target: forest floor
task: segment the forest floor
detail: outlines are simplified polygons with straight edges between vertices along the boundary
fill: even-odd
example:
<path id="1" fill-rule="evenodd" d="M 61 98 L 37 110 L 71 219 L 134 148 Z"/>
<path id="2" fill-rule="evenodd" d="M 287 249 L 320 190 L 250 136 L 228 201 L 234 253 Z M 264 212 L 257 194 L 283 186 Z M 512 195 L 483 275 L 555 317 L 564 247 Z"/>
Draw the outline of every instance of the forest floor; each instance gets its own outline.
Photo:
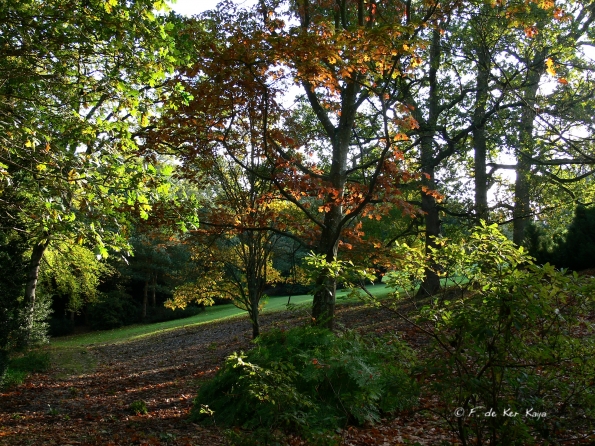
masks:
<path id="1" fill-rule="evenodd" d="M 222 430 L 216 427 L 198 426 L 187 419 L 200 383 L 213 376 L 231 352 L 250 349 L 251 325 L 245 318 L 179 329 L 127 342 L 52 351 L 56 363 L 76 364 L 76 367 L 60 368 L 55 363 L 49 372 L 31 375 L 25 383 L 0 394 L 0 445 L 202 445 L 209 446 L 229 444 Z M 382 421 L 374 426 L 346 429 L 341 432 L 343 445 L 420 445 L 455 444 L 455 439 L 439 420 L 422 410 Z M 395 331 L 412 345 L 420 342 L 409 328 L 385 311 L 360 305 L 342 305 L 337 308 L 339 325 L 367 331 Z M 295 310 L 262 315 L 262 332 L 273 327 L 288 328 L 305 322 L 307 317 L 303 311 Z M 130 409 L 131 402 L 143 400 L 149 409 L 147 415 L 133 415 Z M 289 445 L 307 444 L 298 438 L 289 438 Z M 422 401 L 422 406 L 434 404 L 430 401 Z"/>

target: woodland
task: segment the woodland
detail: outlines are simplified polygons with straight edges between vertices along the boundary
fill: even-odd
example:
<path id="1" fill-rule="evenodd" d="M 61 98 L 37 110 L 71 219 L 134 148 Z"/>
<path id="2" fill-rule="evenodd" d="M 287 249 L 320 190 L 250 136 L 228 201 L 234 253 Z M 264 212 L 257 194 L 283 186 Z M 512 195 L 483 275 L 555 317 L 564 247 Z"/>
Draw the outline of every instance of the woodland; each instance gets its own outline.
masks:
<path id="1" fill-rule="evenodd" d="M 177 15 L 164 0 L 0 0 L 0 444 L 186 444 L 281 445 L 460 444 L 465 445 L 592 444 L 595 438 L 595 4 L 594 0 L 294 0 L 222 1 L 216 8 L 191 17 Z"/>

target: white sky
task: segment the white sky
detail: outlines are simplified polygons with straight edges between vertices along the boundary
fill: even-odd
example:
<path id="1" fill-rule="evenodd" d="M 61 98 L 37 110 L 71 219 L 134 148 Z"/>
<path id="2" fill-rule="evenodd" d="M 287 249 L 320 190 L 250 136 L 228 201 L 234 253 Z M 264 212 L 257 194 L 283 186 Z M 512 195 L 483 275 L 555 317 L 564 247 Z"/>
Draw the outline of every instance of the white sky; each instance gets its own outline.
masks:
<path id="1" fill-rule="evenodd" d="M 202 12 L 210 9 L 214 9 L 221 0 L 167 0 L 167 1 L 171 8 L 179 14 L 188 16 L 198 14 Z M 240 4 L 244 3 L 249 4 L 255 2 L 248 0 L 244 2 L 235 2 Z"/>

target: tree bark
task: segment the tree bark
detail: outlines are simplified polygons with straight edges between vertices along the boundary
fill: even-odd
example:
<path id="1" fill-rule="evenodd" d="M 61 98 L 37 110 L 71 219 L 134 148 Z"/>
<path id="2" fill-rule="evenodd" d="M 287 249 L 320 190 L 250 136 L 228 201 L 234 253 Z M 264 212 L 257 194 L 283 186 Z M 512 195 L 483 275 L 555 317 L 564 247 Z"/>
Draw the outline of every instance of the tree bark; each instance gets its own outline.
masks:
<path id="1" fill-rule="evenodd" d="M 143 318 L 144 320 L 147 316 L 148 298 L 149 279 L 146 279 L 144 284 L 143 293 L 142 319 Z"/>
<path id="2" fill-rule="evenodd" d="M 316 325 L 328 328 L 334 330 L 334 318 L 336 303 L 336 278 L 330 275 L 329 271 L 323 269 L 320 273 L 316 281 L 316 290 L 313 297 L 312 316 L 312 322 Z M 339 224 L 343 215 L 342 206 L 334 205 L 325 216 L 325 226 L 322 231 L 319 248 L 319 253 L 325 256 L 326 262 L 332 262 L 337 259 L 339 234 L 341 230 Z"/>
<path id="3" fill-rule="evenodd" d="M 152 277 L 152 282 L 151 287 L 152 285 L 152 291 L 151 298 L 152 308 L 156 308 L 156 280 L 157 276 L 155 272 Z"/>
<path id="4" fill-rule="evenodd" d="M 440 234 L 440 225 L 439 212 L 435 197 L 430 193 L 435 189 L 434 168 L 430 160 L 433 156 L 433 133 L 422 136 L 421 143 L 422 159 L 426 159 L 427 164 L 422 170 L 426 177 L 423 181 L 424 186 L 428 188 L 426 192 L 422 191 L 421 204 L 422 211 L 424 212 L 425 232 L 425 248 L 426 254 L 429 258 L 429 264 L 426 269 L 424 279 L 417 293 L 416 297 L 421 298 L 435 294 L 439 290 L 440 284 L 440 280 L 437 273 L 438 266 L 431 256 L 431 249 L 437 246 L 436 239 Z"/>
<path id="5" fill-rule="evenodd" d="M 34 322 L 34 316 L 36 301 L 36 289 L 38 281 L 41 261 L 45 251 L 49 243 L 49 239 L 35 245 L 33 248 L 30 260 L 24 298 L 27 310 L 25 325 L 25 336 L 26 338 L 25 342 L 29 341 L 30 335 Z"/>
<path id="6" fill-rule="evenodd" d="M 256 297 L 251 297 L 251 307 L 249 312 L 249 316 L 251 321 L 252 327 L 252 338 L 255 339 L 260 335 L 259 316 L 259 306 L 260 296 Z"/>
<path id="7" fill-rule="evenodd" d="M 434 149 L 434 140 L 439 113 L 439 97 L 440 93 L 438 89 L 437 73 L 440 65 L 441 54 L 440 33 L 438 29 L 433 29 L 432 42 L 430 50 L 429 90 L 428 109 L 428 116 L 425 121 L 420 111 L 414 111 L 414 115 L 420 126 L 420 157 L 421 171 L 424 176 L 422 184 L 426 189 L 421 192 L 421 208 L 424 213 L 425 229 L 425 246 L 426 254 L 429 258 L 429 264 L 426 269 L 424 279 L 416 295 L 417 298 L 422 298 L 436 293 L 440 286 L 440 280 L 436 272 L 438 267 L 431 256 L 431 248 L 436 246 L 435 240 L 440 234 L 440 225 L 439 212 L 436 200 L 432 193 L 436 189 L 435 176 L 435 169 L 439 162 Z"/>
<path id="8" fill-rule="evenodd" d="M 344 209 L 341 203 L 344 197 L 347 178 L 348 155 L 352 136 L 352 130 L 357 109 L 356 102 L 359 86 L 353 82 L 345 87 L 342 103 L 341 117 L 337 127 L 327 129 L 328 135 L 333 147 L 332 161 L 329 175 L 330 185 L 334 191 L 325 198 L 330 208 L 325 216 L 318 249 L 318 253 L 324 255 L 328 263 L 337 260 L 338 246 L 339 240 L 343 226 Z M 334 320 L 336 301 L 336 279 L 330 276 L 328 271 L 322 271 L 316 282 L 317 287 L 313 300 L 312 313 L 313 323 L 334 330 Z M 316 109 L 321 107 L 310 94 L 311 105 Z"/>
<path id="9" fill-rule="evenodd" d="M 490 60 L 488 50 L 481 41 L 476 49 L 477 61 L 477 75 L 475 107 L 473 118 L 473 130 L 474 168 L 475 204 L 475 216 L 477 221 L 483 220 L 487 222 L 489 220 L 488 209 L 488 198 L 487 193 L 488 189 L 487 160 L 487 145 L 485 125 L 482 123 L 485 117 L 488 94 L 488 84 L 490 65 Z"/>
<path id="10" fill-rule="evenodd" d="M 515 186 L 515 193 L 513 215 L 513 242 L 521 247 L 523 242 L 526 228 L 531 219 L 530 194 L 530 181 L 532 165 L 532 159 L 534 155 L 534 146 L 533 133 L 536 114 L 536 99 L 540 79 L 544 71 L 545 50 L 540 50 L 529 64 L 526 82 L 527 86 L 523 90 L 523 98 L 525 105 L 521 113 L 519 131 L 519 146 L 517 150 L 517 162 Z"/>

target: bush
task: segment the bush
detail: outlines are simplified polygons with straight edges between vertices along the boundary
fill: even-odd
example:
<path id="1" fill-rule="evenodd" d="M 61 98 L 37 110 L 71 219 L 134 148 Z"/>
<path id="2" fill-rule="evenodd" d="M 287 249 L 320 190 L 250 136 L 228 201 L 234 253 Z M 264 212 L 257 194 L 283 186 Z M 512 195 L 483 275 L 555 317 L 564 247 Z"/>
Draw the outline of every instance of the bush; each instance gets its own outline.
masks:
<path id="1" fill-rule="evenodd" d="M 270 431 L 277 429 L 293 430 L 310 437 L 353 423 L 377 422 L 382 413 L 404 410 L 416 402 L 416 387 L 403 368 L 411 364 L 413 354 L 395 338 L 377 340 L 365 339 L 352 332 L 336 335 L 325 329 L 308 327 L 293 329 L 286 332 L 277 330 L 257 338 L 255 348 L 246 354 L 232 354 L 214 379 L 202 386 L 194 404 L 193 417 L 195 421 L 215 423 L 222 426 L 239 426 L 243 428 Z"/>
<path id="2" fill-rule="evenodd" d="M 592 432 L 595 414 L 595 343 L 593 337 L 585 335 L 583 316 L 593 312 L 593 283 L 580 284 L 577 276 L 565 276 L 548 264 L 542 267 L 534 265 L 532 259 L 500 233 L 495 225 L 479 227 L 462 245 L 450 244 L 444 239 L 438 241 L 439 248 L 431 252 L 439 267 L 436 272 L 456 285 L 442 289 L 442 294 L 430 300 L 422 309 L 416 323 L 433 341 L 420 370 L 427 379 L 425 390 L 442 401 L 443 416 L 464 444 L 486 444 L 525 445 L 540 441 L 555 442 L 567 435 Z M 408 253 L 400 271 L 389 282 L 394 286 L 405 286 L 402 275 L 408 273 L 415 277 L 425 266 L 425 256 L 404 247 Z"/>
<path id="3" fill-rule="evenodd" d="M 117 328 L 126 325 L 135 323 L 140 321 L 140 308 L 134 304 L 131 296 L 119 290 L 115 290 L 102 294 L 97 302 L 90 304 L 87 311 L 90 327 L 95 330 L 103 330 Z"/>
<path id="4" fill-rule="evenodd" d="M 558 235 L 553 237 L 546 235 L 542 227 L 535 224 L 528 225 L 524 243 L 538 264 L 551 263 L 560 268 L 568 268 L 574 271 L 580 271 L 595 267 L 595 207 L 590 208 L 580 205 L 576 208 L 573 220 L 567 229 L 565 236 Z"/>
<path id="5" fill-rule="evenodd" d="M 48 335 L 49 327 L 48 321 L 52 312 L 51 307 L 51 297 L 38 292 L 36 297 L 35 304 L 31 317 L 30 314 L 30 308 L 25 307 L 21 310 L 20 319 L 22 322 L 19 330 L 16 334 L 15 339 L 14 348 L 18 350 L 39 345 L 48 343 L 49 339 Z M 29 327 L 27 321 L 30 317 L 32 318 L 32 323 Z"/>
<path id="6" fill-rule="evenodd" d="M 132 402 L 129 407 L 129 410 L 133 413 L 137 415 L 144 415 L 148 414 L 148 408 L 146 404 L 143 400 L 139 400 Z"/>
<path id="7" fill-rule="evenodd" d="M 50 354 L 42 352 L 30 352 L 18 357 L 12 359 L 8 359 L 8 355 L 4 352 L 0 351 L 0 371 L 3 361 L 6 367 L 4 375 L 0 375 L 0 387 L 8 387 L 21 384 L 30 373 L 39 373 L 47 371 L 50 366 Z"/>
<path id="8" fill-rule="evenodd" d="M 583 206 L 577 206 L 574 218 L 568 229 L 565 241 L 554 253 L 554 258 L 561 262 L 556 266 L 567 267 L 576 271 L 595 267 L 595 207 L 591 208 L 587 208 Z"/>
<path id="9" fill-rule="evenodd" d="M 24 285 L 27 279 L 27 258 L 26 254 L 29 248 L 24 234 L 0 228 L 0 271 L 0 350 L 9 350 L 15 347 L 19 332 L 24 323 L 22 317 L 24 313 Z M 2 374 L 2 366 L 0 357 L 0 378 Z"/>

